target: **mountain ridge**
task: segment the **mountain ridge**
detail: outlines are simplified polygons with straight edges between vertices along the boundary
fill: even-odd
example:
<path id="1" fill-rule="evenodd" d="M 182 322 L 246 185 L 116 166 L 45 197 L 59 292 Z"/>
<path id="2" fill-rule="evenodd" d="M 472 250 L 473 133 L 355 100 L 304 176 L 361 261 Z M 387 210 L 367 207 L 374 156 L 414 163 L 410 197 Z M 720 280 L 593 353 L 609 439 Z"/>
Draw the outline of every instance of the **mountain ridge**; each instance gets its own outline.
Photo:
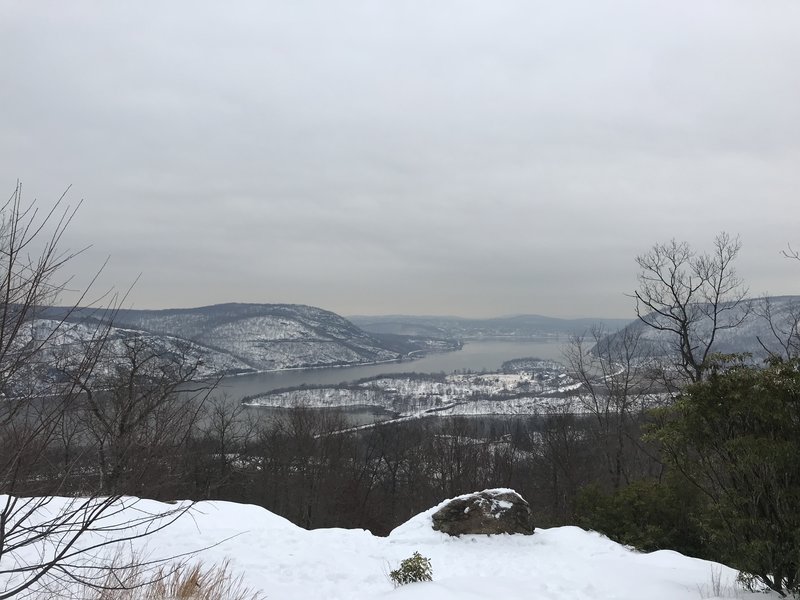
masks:
<path id="1" fill-rule="evenodd" d="M 349 316 L 350 321 L 372 334 L 383 333 L 430 335 L 461 339 L 512 338 L 521 339 L 581 335 L 589 330 L 595 325 L 601 325 L 611 331 L 616 331 L 631 323 L 631 319 L 589 318 L 566 319 L 533 314 L 485 318 L 473 318 L 442 316 L 387 315 L 369 316 Z"/>
<path id="2" fill-rule="evenodd" d="M 196 346 L 199 352 L 210 357 L 216 353 L 230 357 L 229 363 L 238 365 L 233 371 L 241 372 L 352 365 L 398 360 L 405 354 L 398 346 L 371 335 L 331 311 L 307 305 L 280 304 L 227 303 L 194 308 L 140 309 L 121 309 L 109 312 L 90 308 L 69 309 L 62 307 L 47 307 L 38 316 L 42 319 L 63 319 L 72 324 L 107 322 L 111 318 L 114 337 L 121 336 L 124 329 L 158 337 L 169 337 L 188 342 Z"/>

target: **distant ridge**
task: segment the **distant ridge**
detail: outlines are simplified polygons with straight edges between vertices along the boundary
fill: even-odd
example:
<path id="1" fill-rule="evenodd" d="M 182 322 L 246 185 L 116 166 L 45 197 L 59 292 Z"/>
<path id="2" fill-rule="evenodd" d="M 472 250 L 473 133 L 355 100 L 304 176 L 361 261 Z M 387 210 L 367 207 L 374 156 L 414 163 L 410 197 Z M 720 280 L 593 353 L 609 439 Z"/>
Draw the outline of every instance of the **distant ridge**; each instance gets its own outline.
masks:
<path id="1" fill-rule="evenodd" d="M 593 326 L 598 325 L 609 331 L 616 331 L 631 323 L 630 319 L 587 318 L 571 319 L 563 319 L 538 315 L 520 315 L 482 319 L 442 316 L 384 315 L 386 316 L 352 316 L 348 318 L 364 330 L 374 334 L 392 334 L 438 336 L 443 338 L 470 339 L 505 338 L 528 339 L 580 335 L 590 330 Z"/>
<path id="2" fill-rule="evenodd" d="M 403 316 L 353 317 L 349 320 L 331 311 L 302 304 L 225 303 L 192 308 L 142 309 L 120 309 L 114 313 L 110 338 L 117 346 L 130 336 L 145 336 L 160 352 L 176 354 L 189 352 L 189 358 L 203 361 L 203 374 L 229 374 L 302 368 L 348 366 L 393 361 L 430 352 L 455 350 L 461 346 L 462 340 L 489 339 L 553 339 L 584 333 L 598 323 L 611 332 L 630 323 L 621 319 L 561 319 L 536 315 L 522 315 L 484 319 L 430 316 Z M 49 307 L 40 311 L 30 330 L 44 333 L 63 318 L 71 324 L 65 343 L 79 347 L 81 339 L 89 339 L 98 321 L 109 318 L 102 310 L 83 308 L 71 311 L 63 307 Z"/>

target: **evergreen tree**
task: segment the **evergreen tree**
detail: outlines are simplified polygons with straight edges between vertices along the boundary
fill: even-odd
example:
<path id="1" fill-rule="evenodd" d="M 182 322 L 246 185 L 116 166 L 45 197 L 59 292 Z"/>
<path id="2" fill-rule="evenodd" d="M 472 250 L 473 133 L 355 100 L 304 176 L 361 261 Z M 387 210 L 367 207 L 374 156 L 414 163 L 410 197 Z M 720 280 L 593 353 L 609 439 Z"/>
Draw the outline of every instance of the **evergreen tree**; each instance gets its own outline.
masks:
<path id="1" fill-rule="evenodd" d="M 720 559 L 745 572 L 782 594 L 800 592 L 800 361 L 771 360 L 764 369 L 745 364 L 743 359 L 729 356 L 714 362 L 707 378 L 686 388 L 673 406 L 663 409 L 663 419 L 654 437 L 661 442 L 668 462 L 676 468 L 708 498 L 710 507 L 703 524 Z"/>

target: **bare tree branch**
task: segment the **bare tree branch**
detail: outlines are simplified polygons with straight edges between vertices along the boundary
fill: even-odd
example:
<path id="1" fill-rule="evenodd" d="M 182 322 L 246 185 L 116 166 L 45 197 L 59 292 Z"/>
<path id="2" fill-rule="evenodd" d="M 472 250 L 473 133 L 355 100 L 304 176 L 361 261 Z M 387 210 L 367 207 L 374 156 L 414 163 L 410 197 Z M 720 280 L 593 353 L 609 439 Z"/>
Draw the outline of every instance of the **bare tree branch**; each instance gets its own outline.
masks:
<path id="1" fill-rule="evenodd" d="M 52 309 L 71 281 L 62 275 L 65 265 L 83 251 L 62 250 L 59 245 L 79 206 L 71 207 L 66 203 L 66 192 L 47 210 L 39 211 L 36 203 L 24 204 L 19 182 L 10 197 L 0 208 L 0 600 L 13 597 L 53 579 L 91 584 L 91 569 L 106 566 L 95 564 L 99 549 L 140 538 L 166 527 L 192 507 L 188 502 L 165 510 L 149 511 L 135 499 L 122 497 L 116 490 L 101 487 L 88 459 L 93 445 L 77 417 L 82 403 L 98 399 L 99 366 L 107 353 L 111 324 L 121 299 L 112 295 L 108 306 L 88 311 L 79 305 L 96 306 L 88 295 L 98 276 L 80 293 L 74 306 L 56 310 Z M 186 393 L 178 390 L 195 375 L 197 367 L 177 356 L 172 366 L 153 363 L 161 396 L 154 397 L 152 410 L 160 409 L 157 399 L 177 395 L 194 403 L 189 411 L 197 411 L 198 390 Z M 63 361 L 68 362 L 69 370 L 56 368 Z M 141 428 L 147 419 L 143 417 L 133 425 Z"/>
<path id="2" fill-rule="evenodd" d="M 739 239 L 724 232 L 715 237 L 713 252 L 699 254 L 685 242 L 670 241 L 664 244 L 656 244 L 646 253 L 635 257 L 639 268 L 639 288 L 632 293 L 636 301 L 636 314 L 640 321 L 653 330 L 665 333 L 668 347 L 678 358 L 677 367 L 690 382 L 702 380 L 720 331 L 738 327 L 751 311 L 750 302 L 746 299 L 747 291 L 732 265 L 742 247 Z"/>
<path id="3" fill-rule="evenodd" d="M 782 251 L 784 257 L 800 261 L 800 251 L 796 250 L 788 243 L 787 249 Z"/>

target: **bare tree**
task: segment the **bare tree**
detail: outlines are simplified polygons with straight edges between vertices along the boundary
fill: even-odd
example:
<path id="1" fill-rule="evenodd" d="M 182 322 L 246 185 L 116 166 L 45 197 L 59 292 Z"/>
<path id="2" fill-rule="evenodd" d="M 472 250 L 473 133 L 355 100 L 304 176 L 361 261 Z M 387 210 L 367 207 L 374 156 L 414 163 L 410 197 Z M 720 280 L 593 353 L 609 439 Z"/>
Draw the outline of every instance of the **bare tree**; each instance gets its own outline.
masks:
<path id="1" fill-rule="evenodd" d="M 747 291 L 734 268 L 734 262 L 741 248 L 740 239 L 723 232 L 714 239 L 714 250 L 709 253 L 699 253 L 687 243 L 673 240 L 667 243 L 654 245 L 649 251 L 637 257 L 639 286 L 634 293 L 637 317 L 648 327 L 666 334 L 668 347 L 678 356 L 678 369 L 689 381 L 696 382 L 703 379 L 710 355 L 715 351 L 715 344 L 721 331 L 738 327 L 751 311 L 751 305 L 746 299 Z"/>
<path id="2" fill-rule="evenodd" d="M 653 364 L 646 345 L 641 343 L 641 330 L 625 328 L 615 336 L 610 336 L 600 327 L 594 327 L 588 336 L 575 336 L 565 350 L 564 359 L 572 377 L 583 385 L 575 391 L 577 399 L 593 421 L 594 426 L 589 430 L 595 438 L 595 446 L 602 455 L 612 488 L 617 489 L 642 473 L 634 472 L 641 461 L 650 462 L 640 442 L 638 429 L 643 411 L 652 403 L 658 391 L 658 381 L 653 376 Z"/>
<path id="3" fill-rule="evenodd" d="M 755 311 L 767 324 L 769 331 L 767 339 L 758 338 L 758 343 L 769 357 L 787 360 L 800 357 L 800 304 L 790 298 L 773 298 L 765 295 L 754 306 Z M 786 258 L 800 261 L 800 251 L 794 249 L 790 244 L 780 253 Z"/>
<path id="4" fill-rule="evenodd" d="M 532 501 L 540 504 L 540 510 L 556 523 L 568 523 L 573 514 L 575 499 L 581 486 L 591 480 L 591 475 L 598 467 L 593 459 L 597 454 L 583 427 L 581 416 L 574 413 L 567 404 L 554 404 L 545 410 L 542 421 L 536 430 L 529 431 L 534 476 L 538 479 L 537 489 Z"/>
<path id="5" fill-rule="evenodd" d="M 82 391 L 75 383 L 90 379 L 105 346 L 114 303 L 96 319 L 75 329 L 79 304 L 88 304 L 88 288 L 70 309 L 51 310 L 71 282 L 62 270 L 79 253 L 60 249 L 60 242 L 76 211 L 61 197 L 49 210 L 39 211 L 35 203 L 23 204 L 21 184 L 17 184 L 9 200 L 0 207 L 0 599 L 15 597 L 49 581 L 98 583 L 93 579 L 98 555 L 105 547 L 146 535 L 163 527 L 187 510 L 187 504 L 156 514 L 135 510 L 136 499 L 123 499 L 115 494 L 101 496 L 99 488 L 83 488 L 85 453 L 68 440 L 74 439 L 73 421 L 64 418 L 73 411 Z M 53 369 L 58 354 L 57 347 L 76 339 L 79 332 L 80 342 L 71 346 L 73 357 L 69 378 Z M 80 497 L 56 497 L 80 490 Z"/>
<path id="6" fill-rule="evenodd" d="M 191 357 L 186 345 L 177 343 L 174 348 L 167 348 L 143 335 L 134 334 L 106 345 L 99 372 L 74 383 L 82 390 L 80 407 L 86 432 L 97 458 L 96 464 L 100 479 L 100 490 L 106 494 L 124 493 L 151 497 L 160 495 L 160 488 L 166 481 L 180 479 L 172 470 L 181 464 L 176 458 L 186 450 L 191 436 L 195 433 L 203 406 L 216 385 L 216 380 L 203 381 L 199 377 L 200 359 Z"/>
<path id="7" fill-rule="evenodd" d="M 759 344 L 769 357 L 789 360 L 800 356 L 800 304 L 793 299 L 775 298 L 765 296 L 754 303 L 754 312 L 766 322 L 769 332 L 768 339 L 756 338 Z"/>
<path id="8" fill-rule="evenodd" d="M 198 433 L 193 442 L 193 449 L 188 453 L 189 467 L 193 472 L 194 498 L 213 499 L 221 494 L 225 499 L 240 500 L 244 497 L 244 490 L 247 486 L 246 472 L 262 425 L 258 416 L 249 411 L 241 403 L 233 401 L 224 395 L 209 398 L 199 419 L 197 426 Z"/>

